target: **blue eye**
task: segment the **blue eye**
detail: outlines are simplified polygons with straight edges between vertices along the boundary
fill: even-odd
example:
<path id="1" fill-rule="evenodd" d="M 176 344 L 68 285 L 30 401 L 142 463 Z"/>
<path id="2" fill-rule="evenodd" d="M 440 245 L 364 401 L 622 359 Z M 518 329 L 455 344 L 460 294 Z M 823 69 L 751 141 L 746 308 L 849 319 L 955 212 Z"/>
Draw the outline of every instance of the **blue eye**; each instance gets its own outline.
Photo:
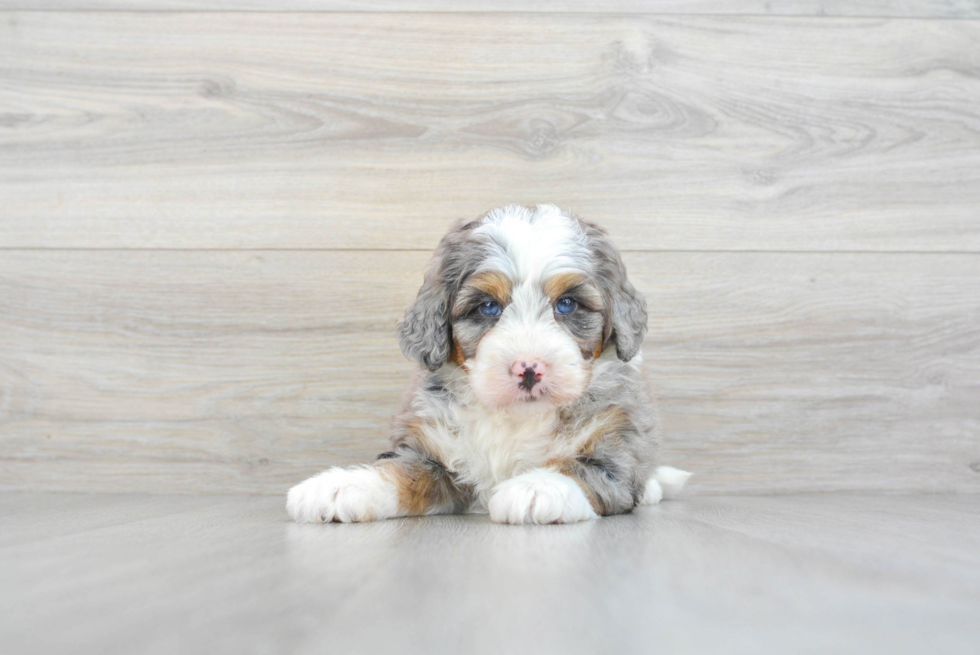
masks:
<path id="1" fill-rule="evenodd" d="M 481 304 L 479 307 L 481 314 L 488 317 L 495 317 L 501 315 L 501 306 L 496 302 L 492 301 L 488 301 Z"/>
<path id="2" fill-rule="evenodd" d="M 555 307 L 558 314 L 570 314 L 577 308 L 577 304 L 572 298 L 562 298 L 557 302 Z"/>

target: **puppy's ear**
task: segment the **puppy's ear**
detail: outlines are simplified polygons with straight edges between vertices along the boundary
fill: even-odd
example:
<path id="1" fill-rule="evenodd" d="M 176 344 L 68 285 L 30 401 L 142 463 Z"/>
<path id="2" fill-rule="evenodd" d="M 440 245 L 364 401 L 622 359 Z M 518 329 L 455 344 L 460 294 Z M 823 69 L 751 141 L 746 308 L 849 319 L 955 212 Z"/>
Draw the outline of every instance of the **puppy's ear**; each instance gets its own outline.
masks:
<path id="1" fill-rule="evenodd" d="M 647 313 L 644 299 L 628 279 L 625 266 L 618 250 L 608 238 L 605 230 L 593 224 L 581 221 L 596 261 L 596 271 L 599 284 L 603 291 L 608 305 L 606 313 L 606 344 L 611 339 L 616 345 L 618 357 L 625 362 L 631 360 L 640 349 L 647 329 Z"/>
<path id="2" fill-rule="evenodd" d="M 398 325 L 397 333 L 402 351 L 407 357 L 434 371 L 438 369 L 448 361 L 452 345 L 451 326 L 451 309 L 456 291 L 467 270 L 467 250 L 465 246 L 468 234 L 476 222 L 465 223 L 460 220 L 441 241 L 431 261 L 416 299 L 408 309 L 404 318 Z"/>
<path id="3" fill-rule="evenodd" d="M 397 332 L 401 349 L 405 356 L 434 371 L 441 367 L 449 358 L 451 341 L 450 330 L 449 295 L 441 274 L 441 258 L 437 252 L 426 274 L 416 299 L 408 309 L 404 318 L 398 325 Z"/>

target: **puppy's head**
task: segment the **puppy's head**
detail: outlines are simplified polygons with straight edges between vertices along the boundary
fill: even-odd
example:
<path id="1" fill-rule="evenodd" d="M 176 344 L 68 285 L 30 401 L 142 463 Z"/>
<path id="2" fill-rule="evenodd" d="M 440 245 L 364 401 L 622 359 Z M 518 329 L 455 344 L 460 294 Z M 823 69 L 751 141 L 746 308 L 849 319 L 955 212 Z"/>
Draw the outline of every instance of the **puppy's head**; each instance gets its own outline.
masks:
<path id="1" fill-rule="evenodd" d="M 615 345 L 619 358 L 628 362 L 639 350 L 646 328 L 645 302 L 627 278 L 621 257 L 602 229 L 564 213 L 549 204 L 533 208 L 510 206 L 495 210 L 474 221 L 458 223 L 440 242 L 417 298 L 397 328 L 403 353 L 432 370 L 455 363 L 465 369 L 473 392 L 483 405 L 495 408 L 570 403 L 579 397 L 589 385 L 593 361 L 608 345 Z"/>

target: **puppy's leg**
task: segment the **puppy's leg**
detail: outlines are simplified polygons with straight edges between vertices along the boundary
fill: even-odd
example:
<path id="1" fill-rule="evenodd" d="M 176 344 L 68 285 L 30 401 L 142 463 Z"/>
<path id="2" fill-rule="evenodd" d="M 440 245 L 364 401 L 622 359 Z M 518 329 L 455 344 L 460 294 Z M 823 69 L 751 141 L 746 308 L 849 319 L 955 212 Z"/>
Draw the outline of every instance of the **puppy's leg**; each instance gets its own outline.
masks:
<path id="1" fill-rule="evenodd" d="M 498 523 L 524 524 L 572 523 L 595 518 L 597 514 L 577 480 L 556 470 L 545 468 L 538 468 L 505 481 L 496 486 L 488 504 L 491 520 Z"/>
<path id="2" fill-rule="evenodd" d="M 390 458 L 379 461 L 377 465 L 385 476 L 395 484 L 397 490 L 399 511 L 408 516 L 434 514 L 457 513 L 465 511 L 473 501 L 473 490 L 469 486 L 457 484 L 453 477 L 442 464 L 419 453 L 403 446 Z"/>
<path id="3" fill-rule="evenodd" d="M 614 469 L 609 463 L 584 458 L 549 462 L 546 466 L 515 477 L 500 484 L 495 488 L 488 506 L 491 518 L 494 522 L 515 524 L 530 523 L 542 524 L 579 522 L 597 517 L 628 512 L 638 504 L 642 488 L 630 471 Z"/>
<path id="4" fill-rule="evenodd" d="M 336 467 L 322 472 L 293 487 L 288 494 L 286 507 L 290 516 L 297 522 L 355 522 L 376 520 L 399 516 L 398 496 L 396 484 L 382 474 L 382 470 L 378 466 L 365 465 L 345 469 Z"/>
<path id="5" fill-rule="evenodd" d="M 462 511 L 470 502 L 470 490 L 456 485 L 449 474 L 441 465 L 412 451 L 401 449 L 390 458 L 380 460 L 374 464 L 345 469 L 336 467 L 323 472 L 293 487 L 287 496 L 287 511 L 296 522 L 363 522 L 404 516 Z"/>
<path id="6" fill-rule="evenodd" d="M 587 520 L 600 515 L 611 515 L 630 511 L 641 501 L 645 488 L 643 436 L 638 432 L 629 416 L 621 408 L 612 408 L 581 424 L 581 432 L 577 440 L 581 445 L 574 456 L 548 461 L 541 467 L 503 482 L 494 489 L 488 507 L 492 521 L 505 523 L 566 523 Z"/>

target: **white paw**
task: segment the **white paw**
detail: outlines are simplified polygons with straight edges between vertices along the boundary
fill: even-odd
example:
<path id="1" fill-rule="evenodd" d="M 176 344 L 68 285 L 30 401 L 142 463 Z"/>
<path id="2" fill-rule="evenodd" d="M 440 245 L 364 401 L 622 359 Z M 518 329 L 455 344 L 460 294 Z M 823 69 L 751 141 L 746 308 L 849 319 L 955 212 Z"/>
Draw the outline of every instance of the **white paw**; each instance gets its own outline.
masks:
<path id="1" fill-rule="evenodd" d="M 677 497 L 692 474 L 686 471 L 667 466 L 660 466 L 655 470 L 655 474 L 647 482 L 644 496 L 640 504 L 657 504 L 664 499 L 672 499 Z"/>
<path id="2" fill-rule="evenodd" d="M 644 495 L 639 503 L 648 505 L 659 504 L 663 497 L 663 490 L 659 482 L 656 477 L 651 477 L 646 484 Z"/>
<path id="3" fill-rule="evenodd" d="M 382 476 L 378 469 L 366 466 L 348 469 L 332 468 L 306 480 L 290 489 L 287 496 L 287 512 L 297 522 L 319 523 L 324 522 L 364 522 L 398 516 L 398 505 L 397 490 L 394 483 Z"/>
<path id="4" fill-rule="evenodd" d="M 505 481 L 496 486 L 488 504 L 491 520 L 498 523 L 525 524 L 573 523 L 591 519 L 597 516 L 581 487 L 569 477 L 556 472 L 543 469 L 537 469 Z"/>
<path id="5" fill-rule="evenodd" d="M 692 473 L 668 466 L 660 466 L 655 471 L 655 477 L 662 489 L 664 499 L 675 499 L 681 492 Z"/>

